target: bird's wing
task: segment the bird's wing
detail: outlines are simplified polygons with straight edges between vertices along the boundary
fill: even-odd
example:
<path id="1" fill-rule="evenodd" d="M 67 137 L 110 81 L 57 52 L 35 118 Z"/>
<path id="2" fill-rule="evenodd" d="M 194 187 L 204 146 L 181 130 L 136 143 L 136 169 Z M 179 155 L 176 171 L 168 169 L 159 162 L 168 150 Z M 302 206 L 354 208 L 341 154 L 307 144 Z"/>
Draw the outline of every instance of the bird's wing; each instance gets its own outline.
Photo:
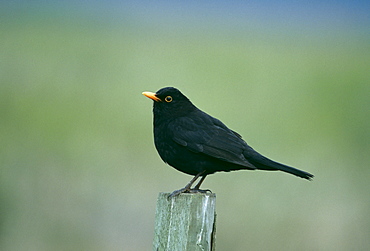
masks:
<path id="1" fill-rule="evenodd" d="M 197 153 L 201 153 L 227 162 L 239 165 L 244 166 L 250 169 L 253 169 L 257 168 L 253 165 L 244 157 L 243 152 L 247 144 L 244 140 L 242 140 L 240 135 L 226 127 L 222 122 L 202 112 L 199 116 L 188 116 L 179 118 L 173 123 L 169 124 L 170 128 L 169 128 L 172 133 L 172 139 L 178 144 L 185 147 L 189 150 Z"/>

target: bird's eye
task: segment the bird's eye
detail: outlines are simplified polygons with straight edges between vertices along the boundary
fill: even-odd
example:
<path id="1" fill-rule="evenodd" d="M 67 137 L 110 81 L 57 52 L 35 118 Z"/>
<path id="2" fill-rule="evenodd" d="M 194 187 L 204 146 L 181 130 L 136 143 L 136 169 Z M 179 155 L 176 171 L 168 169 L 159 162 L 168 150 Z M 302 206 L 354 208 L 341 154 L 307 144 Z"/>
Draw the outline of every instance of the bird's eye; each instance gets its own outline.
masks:
<path id="1" fill-rule="evenodd" d="M 165 99 L 166 102 L 172 102 L 172 100 L 173 100 L 171 96 L 166 96 Z"/>

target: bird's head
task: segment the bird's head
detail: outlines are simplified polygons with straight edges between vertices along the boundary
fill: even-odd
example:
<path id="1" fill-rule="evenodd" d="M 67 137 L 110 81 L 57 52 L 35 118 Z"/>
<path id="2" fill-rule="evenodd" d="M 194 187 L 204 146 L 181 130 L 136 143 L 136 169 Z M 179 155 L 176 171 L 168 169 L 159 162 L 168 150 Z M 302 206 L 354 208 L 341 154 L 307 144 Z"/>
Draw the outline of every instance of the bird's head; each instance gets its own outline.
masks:
<path id="1" fill-rule="evenodd" d="M 186 96 L 182 94 L 179 90 L 173 87 L 166 87 L 159 90 L 155 93 L 149 92 L 143 92 L 142 94 L 154 101 L 153 108 L 154 116 L 162 117 L 166 117 L 181 116 L 186 114 L 196 108 Z"/>

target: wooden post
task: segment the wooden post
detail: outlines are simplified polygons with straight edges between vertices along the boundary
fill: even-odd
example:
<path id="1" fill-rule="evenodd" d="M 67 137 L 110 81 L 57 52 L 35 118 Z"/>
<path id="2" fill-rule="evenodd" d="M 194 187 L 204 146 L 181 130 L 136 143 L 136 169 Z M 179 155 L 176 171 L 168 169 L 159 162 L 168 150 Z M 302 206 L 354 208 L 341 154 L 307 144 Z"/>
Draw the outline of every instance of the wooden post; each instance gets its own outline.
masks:
<path id="1" fill-rule="evenodd" d="M 199 250 L 206 251 L 215 251 L 215 234 L 216 230 L 215 221 L 216 215 L 215 210 L 216 194 L 204 194 L 200 193 L 194 194 L 181 194 L 172 198 L 168 198 L 169 193 L 160 193 L 157 202 L 155 226 L 155 233 L 153 245 L 153 251 L 195 251 Z"/>

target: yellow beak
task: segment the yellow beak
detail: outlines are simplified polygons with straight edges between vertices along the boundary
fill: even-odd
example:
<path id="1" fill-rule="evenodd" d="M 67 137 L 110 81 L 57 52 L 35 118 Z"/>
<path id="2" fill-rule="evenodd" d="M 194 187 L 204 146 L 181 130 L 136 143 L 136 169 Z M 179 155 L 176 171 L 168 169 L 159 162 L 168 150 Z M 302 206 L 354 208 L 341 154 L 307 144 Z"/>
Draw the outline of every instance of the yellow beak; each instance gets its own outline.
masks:
<path id="1" fill-rule="evenodd" d="M 157 102 L 160 101 L 161 101 L 161 99 L 157 97 L 155 93 L 149 92 L 143 92 L 142 94 L 147 97 Z"/>

